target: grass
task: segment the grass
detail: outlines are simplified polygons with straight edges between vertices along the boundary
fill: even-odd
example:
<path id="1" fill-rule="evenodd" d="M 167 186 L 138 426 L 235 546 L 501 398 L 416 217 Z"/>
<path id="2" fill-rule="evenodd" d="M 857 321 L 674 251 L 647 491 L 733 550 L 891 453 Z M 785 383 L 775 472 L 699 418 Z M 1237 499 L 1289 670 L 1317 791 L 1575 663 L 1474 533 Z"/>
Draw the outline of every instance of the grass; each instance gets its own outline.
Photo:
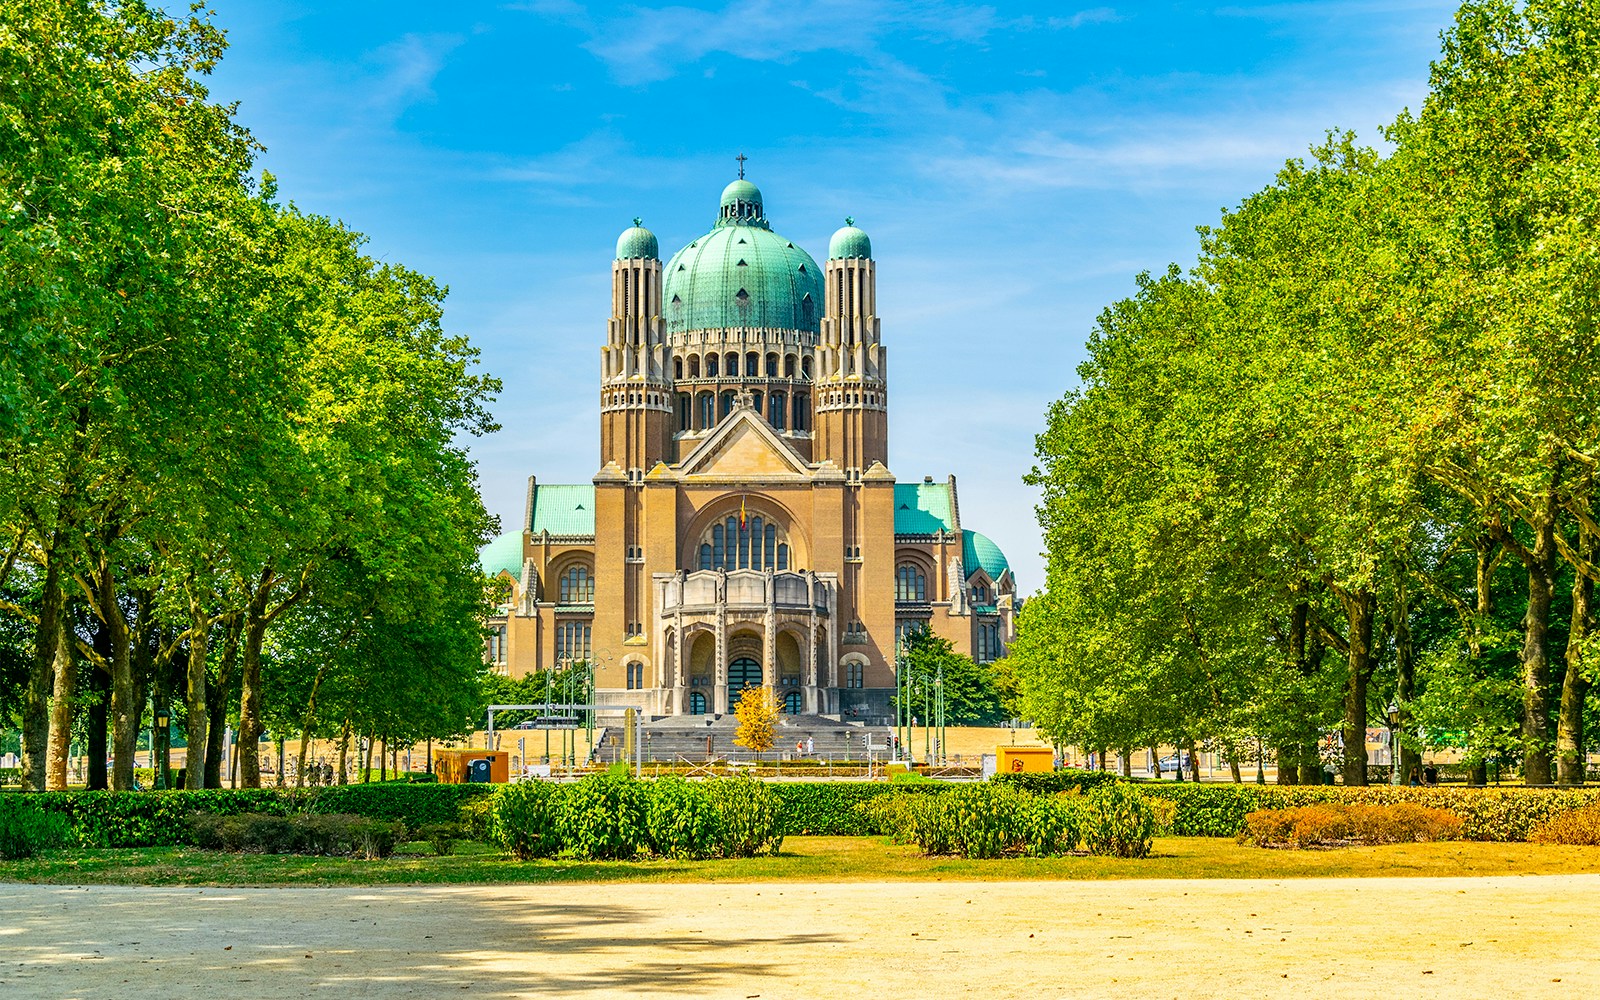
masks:
<path id="1" fill-rule="evenodd" d="M 1600 849 L 1512 843 L 1448 842 L 1348 848 L 1331 851 L 1262 850 L 1218 838 L 1164 838 L 1156 841 L 1153 857 L 1142 860 L 1082 857 L 1044 859 L 1016 858 L 978 861 L 921 857 L 913 846 L 896 845 L 881 837 L 790 837 L 777 857 L 707 861 L 596 862 L 553 860 L 519 863 L 482 844 L 458 844 L 458 854 L 436 858 L 420 842 L 385 860 L 222 853 L 185 848 L 54 851 L 26 861 L 0 862 L 0 881 L 41 883 L 190 886 L 335 886 L 595 882 L 783 882 L 1086 880 L 1141 878 L 1246 878 L 1464 876 L 1600 873 Z"/>

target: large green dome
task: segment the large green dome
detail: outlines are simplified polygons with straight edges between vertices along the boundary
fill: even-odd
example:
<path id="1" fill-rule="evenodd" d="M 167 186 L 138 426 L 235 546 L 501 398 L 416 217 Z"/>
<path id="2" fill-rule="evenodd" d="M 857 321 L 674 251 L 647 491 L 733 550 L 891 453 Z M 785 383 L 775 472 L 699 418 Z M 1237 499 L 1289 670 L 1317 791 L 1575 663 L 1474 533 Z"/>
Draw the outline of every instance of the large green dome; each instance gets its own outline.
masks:
<path id="1" fill-rule="evenodd" d="M 721 197 L 717 224 L 711 231 L 677 252 L 665 266 L 663 294 L 668 331 L 672 333 L 703 329 L 760 328 L 818 331 L 822 307 L 821 269 L 807 252 L 770 229 L 758 187 L 740 178 L 727 187 Z"/>

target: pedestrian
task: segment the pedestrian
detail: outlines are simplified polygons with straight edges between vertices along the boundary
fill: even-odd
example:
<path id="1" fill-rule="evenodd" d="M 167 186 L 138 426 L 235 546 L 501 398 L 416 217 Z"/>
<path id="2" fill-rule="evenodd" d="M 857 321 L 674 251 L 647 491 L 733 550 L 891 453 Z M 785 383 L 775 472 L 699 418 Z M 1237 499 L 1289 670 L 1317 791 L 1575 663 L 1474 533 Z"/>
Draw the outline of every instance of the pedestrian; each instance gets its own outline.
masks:
<path id="1" fill-rule="evenodd" d="M 1422 784 L 1420 769 L 1414 765 L 1410 772 L 1408 782 L 1409 786 L 1417 787 Z"/>
<path id="2" fill-rule="evenodd" d="M 808 736 L 805 741 L 805 753 L 807 757 L 814 756 L 814 742 L 812 737 Z"/>
<path id="3" fill-rule="evenodd" d="M 1432 763 L 1425 765 L 1423 772 L 1423 780 L 1425 785 L 1429 787 L 1437 785 L 1438 781 L 1438 772 L 1436 767 Z"/>

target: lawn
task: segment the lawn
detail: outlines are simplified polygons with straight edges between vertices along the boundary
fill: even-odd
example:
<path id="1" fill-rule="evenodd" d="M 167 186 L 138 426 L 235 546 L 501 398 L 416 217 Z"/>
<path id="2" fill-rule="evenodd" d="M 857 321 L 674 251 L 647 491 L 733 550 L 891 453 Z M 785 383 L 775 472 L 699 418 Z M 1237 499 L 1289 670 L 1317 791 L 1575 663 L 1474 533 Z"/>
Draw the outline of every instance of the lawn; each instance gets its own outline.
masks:
<path id="1" fill-rule="evenodd" d="M 597 882 L 784 882 L 1083 880 L 1143 878 L 1246 878 L 1463 876 L 1600 873 L 1600 849 L 1508 843 L 1460 842 L 1406 844 L 1321 851 L 1265 850 L 1218 838 L 1163 838 L 1156 841 L 1153 857 L 1144 860 L 1080 857 L 1042 859 L 1014 858 L 978 861 L 921 857 L 912 846 L 896 845 L 881 837 L 790 837 L 778 857 L 707 861 L 596 862 L 552 860 L 519 863 L 481 844 L 460 844 L 456 855 L 435 857 L 419 842 L 386 860 L 219 853 L 188 848 L 55 851 L 30 860 L 0 863 L 0 882 L 189 886 L 321 886 Z"/>

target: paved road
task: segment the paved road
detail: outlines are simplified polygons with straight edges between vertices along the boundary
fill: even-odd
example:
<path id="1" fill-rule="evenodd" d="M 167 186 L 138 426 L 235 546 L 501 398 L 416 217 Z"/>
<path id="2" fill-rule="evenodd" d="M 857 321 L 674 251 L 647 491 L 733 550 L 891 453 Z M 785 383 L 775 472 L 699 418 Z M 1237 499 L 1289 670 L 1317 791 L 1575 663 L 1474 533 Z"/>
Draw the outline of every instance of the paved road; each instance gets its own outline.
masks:
<path id="1" fill-rule="evenodd" d="M 728 885 L 635 885 L 345 889 L 159 889 L 0 885 L 0 998 L 308 998 L 629 996 L 890 1000 L 919 997 L 1349 997 L 1600 997 L 1600 950 L 1591 945 L 1600 875 L 1458 879 L 1392 879 Z"/>

